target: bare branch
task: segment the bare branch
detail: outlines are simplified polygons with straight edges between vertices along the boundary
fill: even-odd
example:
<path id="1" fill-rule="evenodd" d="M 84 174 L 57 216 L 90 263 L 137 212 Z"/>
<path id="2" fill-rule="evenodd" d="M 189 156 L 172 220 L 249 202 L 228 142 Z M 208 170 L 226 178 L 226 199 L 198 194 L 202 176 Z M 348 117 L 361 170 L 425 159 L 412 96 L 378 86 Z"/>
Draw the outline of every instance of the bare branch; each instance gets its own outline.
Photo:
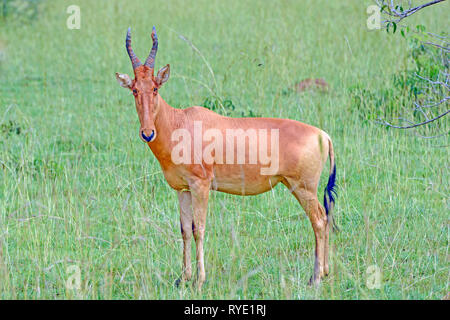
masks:
<path id="1" fill-rule="evenodd" d="M 408 17 L 421 10 L 432 5 L 438 4 L 438 3 L 446 1 L 447 0 L 435 0 L 412 8 L 411 1 L 409 1 L 409 8 L 406 10 L 397 10 L 398 6 L 399 5 L 395 5 L 393 0 L 392 0 L 388 4 L 386 0 L 376 0 L 377 5 L 381 8 L 388 7 L 389 10 L 385 12 L 390 16 L 397 18 L 391 21 L 398 23 L 405 18 Z"/>
<path id="2" fill-rule="evenodd" d="M 426 31 L 418 26 L 417 30 L 407 29 L 407 31 L 418 35 L 413 40 L 418 40 L 419 44 L 423 46 L 421 50 L 427 53 L 430 57 L 429 63 L 434 64 L 434 68 L 432 72 L 430 68 L 417 65 L 417 71 L 414 75 L 419 81 L 414 85 L 416 101 L 412 100 L 413 108 L 409 110 L 412 114 L 413 121 L 403 118 L 396 118 L 397 121 L 403 122 L 403 125 L 395 125 L 385 120 L 379 119 L 378 123 L 397 129 L 411 129 L 425 126 L 447 115 L 450 111 L 448 105 L 450 85 L 449 72 L 449 38 L 447 34 L 440 35 Z M 420 5 L 414 6 L 411 0 L 407 2 L 408 9 L 402 7 L 404 1 L 386 0 L 374 0 L 376 4 L 380 7 L 386 19 L 383 23 L 386 29 L 393 23 L 395 27 L 407 27 L 399 22 L 425 8 L 444 2 L 446 0 L 438 0 L 428 1 Z M 440 135 L 420 136 L 424 138 L 433 138 L 443 136 L 439 134 Z M 420 112 L 419 116 L 423 119 L 417 119 L 417 112 Z M 422 75 L 418 74 L 419 71 Z"/>
<path id="3" fill-rule="evenodd" d="M 414 132 L 415 135 L 421 138 L 426 139 L 434 139 L 440 137 L 446 136 L 449 135 L 450 132 L 445 133 L 432 136 L 425 136 L 421 135 L 416 132 Z"/>
<path id="4" fill-rule="evenodd" d="M 450 90 L 450 87 L 448 83 L 448 77 L 446 82 L 438 81 L 434 81 L 428 78 L 420 76 L 419 74 L 415 73 L 415 76 L 419 78 L 428 82 L 433 85 L 437 85 L 445 87 L 448 90 Z"/>
<path id="5" fill-rule="evenodd" d="M 396 126 L 386 121 L 379 121 L 377 122 L 393 128 L 402 129 L 408 129 L 417 127 L 425 125 L 437 120 L 443 117 L 449 113 L 450 111 L 450 109 L 445 112 L 434 118 L 420 123 L 416 123 L 413 122 L 405 119 L 399 118 L 398 119 L 405 121 L 409 123 L 415 123 L 410 126 Z"/>
<path id="6" fill-rule="evenodd" d="M 448 52 L 450 52 L 450 48 L 448 47 L 444 47 L 440 45 L 430 42 L 423 42 L 423 44 L 427 45 L 431 45 L 439 48 Z"/>
<path id="7" fill-rule="evenodd" d="M 448 96 L 439 101 L 431 104 L 423 105 L 421 105 L 419 106 L 416 102 L 415 105 L 421 107 L 419 108 L 432 108 L 440 105 L 450 99 L 450 96 Z"/>

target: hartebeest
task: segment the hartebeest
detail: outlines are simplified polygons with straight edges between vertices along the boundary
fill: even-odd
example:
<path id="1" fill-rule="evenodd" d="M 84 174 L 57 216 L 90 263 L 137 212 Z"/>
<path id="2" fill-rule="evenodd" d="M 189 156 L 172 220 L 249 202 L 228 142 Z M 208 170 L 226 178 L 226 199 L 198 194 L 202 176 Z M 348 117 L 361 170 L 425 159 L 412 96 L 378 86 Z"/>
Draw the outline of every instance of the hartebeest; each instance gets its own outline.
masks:
<path id="1" fill-rule="evenodd" d="M 233 118 L 220 115 L 205 108 L 196 106 L 185 109 L 176 109 L 167 104 L 159 94 L 159 88 L 169 79 L 170 65 L 163 66 L 154 77 L 154 64 L 158 46 L 156 31 L 154 27 L 151 35 L 153 42 L 151 52 L 143 65 L 131 49 L 131 36 L 129 28 L 126 37 L 126 49 L 131 60 L 135 77 L 133 81 L 128 75 L 116 73 L 117 80 L 121 86 L 130 89 L 133 94 L 140 123 L 139 136 L 150 148 L 159 162 L 167 182 L 178 194 L 180 213 L 181 231 L 184 244 L 182 280 L 189 280 L 192 274 L 190 253 L 191 239 L 193 233 L 196 244 L 198 286 L 200 289 L 205 280 L 205 275 L 203 245 L 209 193 L 211 189 L 237 195 L 255 195 L 268 191 L 280 182 L 284 184 L 300 203 L 310 220 L 315 234 L 315 259 L 313 281 L 316 285 L 329 271 L 328 257 L 329 245 L 329 232 L 331 221 L 331 211 L 334 206 L 334 191 L 336 171 L 332 141 L 327 133 L 315 127 L 293 120 L 269 118 Z M 320 176 L 329 155 L 330 159 L 330 174 L 324 197 L 324 208 L 318 201 L 317 192 Z M 263 151 L 267 154 L 276 153 L 276 157 L 271 157 L 269 162 L 255 162 L 255 154 L 262 156 Z M 236 139 L 244 137 L 244 148 L 237 149 L 243 144 L 235 143 Z M 234 161 L 234 154 L 244 150 L 244 155 L 238 155 Z M 180 158 L 174 159 L 174 149 Z M 202 145 L 206 141 L 213 141 L 208 145 Z M 205 132 L 202 138 L 199 128 Z M 270 169 L 262 167 L 270 164 Z M 271 143 L 266 146 L 270 136 Z M 246 140 L 249 147 L 245 148 Z M 181 139 L 184 144 L 180 147 Z"/>

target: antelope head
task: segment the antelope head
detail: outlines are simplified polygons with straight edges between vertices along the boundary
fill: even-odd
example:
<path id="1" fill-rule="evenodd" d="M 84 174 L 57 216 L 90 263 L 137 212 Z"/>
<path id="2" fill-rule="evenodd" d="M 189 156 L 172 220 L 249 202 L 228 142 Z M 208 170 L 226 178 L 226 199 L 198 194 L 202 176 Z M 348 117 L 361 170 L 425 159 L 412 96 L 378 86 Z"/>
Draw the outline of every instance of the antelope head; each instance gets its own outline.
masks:
<path id="1" fill-rule="evenodd" d="M 137 111 L 140 123 L 139 135 L 142 140 L 147 143 L 153 142 L 157 136 L 155 125 L 155 120 L 159 110 L 159 98 L 158 89 L 169 79 L 170 69 L 169 63 L 158 71 L 156 78 L 154 75 L 154 69 L 155 59 L 158 47 L 158 41 L 155 27 L 154 26 L 151 35 L 153 45 L 149 55 L 144 64 L 142 64 L 134 52 L 131 46 L 131 32 L 129 27 L 126 38 L 126 48 L 131 61 L 135 77 L 133 80 L 126 74 L 116 73 L 116 79 L 121 86 L 130 90 L 134 96 Z"/>

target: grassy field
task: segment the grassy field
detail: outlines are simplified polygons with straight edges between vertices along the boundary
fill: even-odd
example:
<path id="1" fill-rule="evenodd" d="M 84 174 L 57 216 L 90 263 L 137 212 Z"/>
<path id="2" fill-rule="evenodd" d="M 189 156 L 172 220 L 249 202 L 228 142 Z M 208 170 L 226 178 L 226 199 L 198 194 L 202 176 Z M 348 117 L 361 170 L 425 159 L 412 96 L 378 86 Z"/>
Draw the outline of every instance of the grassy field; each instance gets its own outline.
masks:
<path id="1" fill-rule="evenodd" d="M 188 5 L 181 1 L 69 1 L 42 1 L 35 16 L 8 17 L 0 21 L 0 299 L 303 299 L 441 299 L 449 292 L 449 168 L 448 135 L 437 139 L 423 139 L 409 131 L 391 130 L 364 118 L 353 108 L 349 89 L 356 84 L 379 93 L 393 73 L 403 67 L 407 52 L 406 44 L 400 37 L 366 29 L 366 8 L 372 1 L 233 1 L 201 0 Z M 160 93 L 170 105 L 180 108 L 203 104 L 207 98 L 233 101 L 233 116 L 255 115 L 294 119 L 320 127 L 332 137 L 336 151 L 338 194 L 335 215 L 341 231 L 332 235 L 331 275 L 316 289 L 306 285 L 313 271 L 314 234 L 305 213 L 283 185 L 257 197 L 240 197 L 219 193 L 211 193 L 205 243 L 207 282 L 200 293 L 190 284 L 177 289 L 173 283 L 181 275 L 182 251 L 177 196 L 166 183 L 159 165 L 150 150 L 138 137 L 139 122 L 131 94 L 117 85 L 114 72 L 133 73 L 124 45 L 126 29 L 132 27 L 134 52 L 144 60 L 151 48 L 150 31 L 156 25 L 160 42 L 155 68 L 171 63 L 171 77 Z M 425 23 L 430 30 L 448 30 L 448 2 L 411 17 L 411 23 Z M 288 90 L 294 83 L 309 77 L 322 77 L 331 85 L 329 93 L 308 92 L 300 94 Z M 81 8 L 81 30 L 68 30 L 66 8 L 73 3 Z M 65 284 L 78 269 L 82 280 L 79 289 L 70 289 Z M 380 270 L 381 286 L 371 289 L 372 270 Z M 201 53 L 196 52 L 180 35 L 190 40 Z M 328 174 L 323 174 L 320 191 Z M 448 117 L 441 122 L 448 127 Z"/>

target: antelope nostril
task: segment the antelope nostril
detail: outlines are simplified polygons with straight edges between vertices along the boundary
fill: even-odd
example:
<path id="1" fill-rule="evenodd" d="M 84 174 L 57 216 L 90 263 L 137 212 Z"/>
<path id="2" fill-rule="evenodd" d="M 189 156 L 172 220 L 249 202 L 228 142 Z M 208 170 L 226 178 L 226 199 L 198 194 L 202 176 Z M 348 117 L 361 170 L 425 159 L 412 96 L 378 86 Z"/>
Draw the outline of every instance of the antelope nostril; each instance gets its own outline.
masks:
<path id="1" fill-rule="evenodd" d="M 149 142 L 153 139 L 155 132 L 154 134 L 154 130 L 153 129 L 150 135 L 151 136 L 146 136 L 144 132 L 145 131 L 141 131 L 141 135 L 143 139 L 147 142 Z"/>

